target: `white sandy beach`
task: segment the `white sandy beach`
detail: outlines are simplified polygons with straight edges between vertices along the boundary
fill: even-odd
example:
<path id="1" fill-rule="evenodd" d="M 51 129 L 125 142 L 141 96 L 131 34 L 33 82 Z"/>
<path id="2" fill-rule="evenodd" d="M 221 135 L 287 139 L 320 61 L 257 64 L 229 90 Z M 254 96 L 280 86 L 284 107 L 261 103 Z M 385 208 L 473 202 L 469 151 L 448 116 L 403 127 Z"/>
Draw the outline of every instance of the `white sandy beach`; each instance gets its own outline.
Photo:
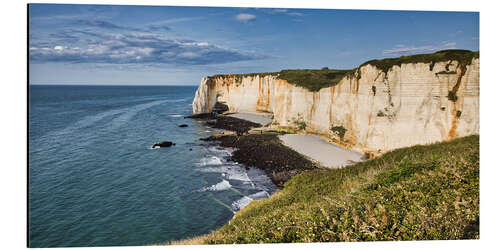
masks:
<path id="1" fill-rule="evenodd" d="M 299 134 L 286 134 L 279 137 L 282 140 L 283 144 L 308 157 L 319 162 L 324 166 L 330 168 L 339 168 L 350 164 L 353 162 L 361 161 L 362 153 L 347 149 L 328 142 L 327 140 L 318 136 Z"/>
<path id="2" fill-rule="evenodd" d="M 272 116 L 271 114 L 261 113 L 233 113 L 233 114 L 226 115 L 229 116 L 245 120 L 250 121 L 256 123 L 258 123 L 262 125 L 266 125 L 272 121 Z"/>

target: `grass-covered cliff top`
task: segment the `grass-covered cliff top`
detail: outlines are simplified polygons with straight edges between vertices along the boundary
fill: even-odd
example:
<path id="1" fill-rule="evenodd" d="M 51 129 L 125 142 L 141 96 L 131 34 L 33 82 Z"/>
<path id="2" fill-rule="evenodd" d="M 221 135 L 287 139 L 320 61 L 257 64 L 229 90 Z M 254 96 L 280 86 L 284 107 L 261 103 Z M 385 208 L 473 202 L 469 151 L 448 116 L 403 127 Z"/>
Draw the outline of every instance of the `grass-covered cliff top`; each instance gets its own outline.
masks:
<path id="1" fill-rule="evenodd" d="M 434 64 L 438 62 L 458 61 L 460 65 L 461 64 L 469 65 L 473 58 L 479 58 L 479 51 L 474 52 L 467 50 L 444 50 L 429 54 L 419 54 L 407 56 L 403 56 L 396 58 L 389 58 L 378 60 L 371 60 L 364 63 L 359 66 L 361 67 L 370 64 L 387 73 L 393 66 L 401 66 L 402 64 L 421 63 L 430 63 L 430 67 L 429 70 L 432 71 Z"/>
<path id="2" fill-rule="evenodd" d="M 286 80 L 288 82 L 308 89 L 312 91 L 318 91 L 322 88 L 333 86 L 339 83 L 341 79 L 345 77 L 349 72 L 352 72 L 352 70 L 340 70 L 324 68 L 319 70 L 309 69 L 303 69 L 283 70 L 279 72 L 278 77 L 280 79 Z"/>
<path id="3" fill-rule="evenodd" d="M 302 173 L 292 178 L 281 191 L 263 201 L 254 201 L 237 213 L 230 223 L 210 234 L 182 242 L 180 244 L 204 243 L 208 244 L 231 243 L 355 241 L 388 240 L 475 239 L 479 238 L 479 136 L 475 135 L 446 142 L 423 146 L 416 146 L 395 150 L 375 159 L 339 169 L 319 170 Z"/>
<path id="4" fill-rule="evenodd" d="M 241 74 L 225 74 L 227 75 L 220 74 L 211 76 L 211 78 L 218 78 L 222 77 L 226 78 L 230 77 L 239 80 L 244 77 L 253 77 L 258 76 L 262 77 L 271 75 L 284 80 L 292 84 L 306 88 L 312 91 L 317 91 L 323 88 L 336 85 L 343 77 L 350 72 L 353 72 L 353 70 L 341 70 L 324 68 L 322 69 L 292 69 L 282 70 L 279 72 L 253 73 Z"/>
<path id="5" fill-rule="evenodd" d="M 277 72 L 256 73 L 223 75 L 222 74 L 210 76 L 213 78 L 226 77 L 230 76 L 238 79 L 249 76 L 264 76 L 273 75 L 290 83 L 307 89 L 311 91 L 317 91 L 326 87 L 334 86 L 339 83 L 342 78 L 348 75 L 353 75 L 354 72 L 361 67 L 367 65 L 373 65 L 382 71 L 387 73 L 393 66 L 401 66 L 402 64 L 421 63 L 429 63 L 430 65 L 429 70 L 432 71 L 434 64 L 438 62 L 458 61 L 460 66 L 469 65 L 473 58 L 479 58 L 479 51 L 459 50 L 443 50 L 434 53 L 426 54 L 419 54 L 407 56 L 403 56 L 396 58 L 389 58 L 377 60 L 371 60 L 361 64 L 358 68 L 347 70 L 330 69 L 326 68 L 320 69 L 290 69 Z"/>

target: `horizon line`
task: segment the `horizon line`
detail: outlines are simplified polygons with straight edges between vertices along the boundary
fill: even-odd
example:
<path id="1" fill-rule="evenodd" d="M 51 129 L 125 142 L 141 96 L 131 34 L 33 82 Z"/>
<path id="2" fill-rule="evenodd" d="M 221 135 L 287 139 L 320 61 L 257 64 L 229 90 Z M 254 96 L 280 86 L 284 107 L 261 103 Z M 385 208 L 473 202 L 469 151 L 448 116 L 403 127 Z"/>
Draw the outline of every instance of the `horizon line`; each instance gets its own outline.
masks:
<path id="1" fill-rule="evenodd" d="M 199 84 L 195 85 L 187 84 L 105 84 L 85 83 L 81 84 L 77 83 L 78 84 L 66 83 L 28 83 L 28 85 L 39 86 L 199 86 Z"/>

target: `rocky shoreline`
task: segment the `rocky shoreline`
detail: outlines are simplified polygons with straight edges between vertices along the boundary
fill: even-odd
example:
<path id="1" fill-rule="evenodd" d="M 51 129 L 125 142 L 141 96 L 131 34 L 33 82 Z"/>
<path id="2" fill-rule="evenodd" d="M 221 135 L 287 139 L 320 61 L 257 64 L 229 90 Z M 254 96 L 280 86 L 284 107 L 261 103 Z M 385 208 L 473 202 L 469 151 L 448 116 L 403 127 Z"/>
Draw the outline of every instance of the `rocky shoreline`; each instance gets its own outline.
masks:
<path id="1" fill-rule="evenodd" d="M 250 166 L 264 170 L 276 186 L 281 187 L 292 177 L 304 171 L 318 169 L 317 165 L 302 155 L 282 144 L 278 137 L 278 133 L 267 132 L 261 133 L 248 133 L 253 128 L 257 128 L 262 127 L 262 125 L 244 120 L 223 115 L 202 115 L 204 116 L 192 117 L 189 118 L 206 119 L 206 124 L 211 127 L 232 131 L 236 134 L 216 134 L 200 140 L 210 141 L 220 146 L 225 147 L 235 148 L 231 160 Z"/>

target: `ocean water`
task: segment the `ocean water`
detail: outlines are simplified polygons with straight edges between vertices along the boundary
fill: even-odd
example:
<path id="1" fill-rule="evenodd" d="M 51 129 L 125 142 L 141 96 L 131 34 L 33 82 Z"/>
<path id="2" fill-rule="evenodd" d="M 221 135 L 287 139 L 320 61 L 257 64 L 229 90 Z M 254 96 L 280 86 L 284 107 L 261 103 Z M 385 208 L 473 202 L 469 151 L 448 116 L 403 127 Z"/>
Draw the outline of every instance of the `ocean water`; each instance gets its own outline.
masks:
<path id="1" fill-rule="evenodd" d="M 30 85 L 29 90 L 29 246 L 35 247 L 104 246 L 147 245 L 182 239 L 207 233 L 226 224 L 236 212 L 251 201 L 265 198 L 277 190 L 268 177 L 260 170 L 229 161 L 231 150 L 217 147 L 198 140 L 218 131 L 203 125 L 200 121 L 182 118 L 192 112 L 191 102 L 197 87 L 191 86 L 143 86 L 139 87 L 123 86 L 50 86 Z M 176 147 L 151 149 L 154 142 L 168 140 L 176 142 Z M 188 128 L 178 128 L 179 124 L 188 124 Z"/>

